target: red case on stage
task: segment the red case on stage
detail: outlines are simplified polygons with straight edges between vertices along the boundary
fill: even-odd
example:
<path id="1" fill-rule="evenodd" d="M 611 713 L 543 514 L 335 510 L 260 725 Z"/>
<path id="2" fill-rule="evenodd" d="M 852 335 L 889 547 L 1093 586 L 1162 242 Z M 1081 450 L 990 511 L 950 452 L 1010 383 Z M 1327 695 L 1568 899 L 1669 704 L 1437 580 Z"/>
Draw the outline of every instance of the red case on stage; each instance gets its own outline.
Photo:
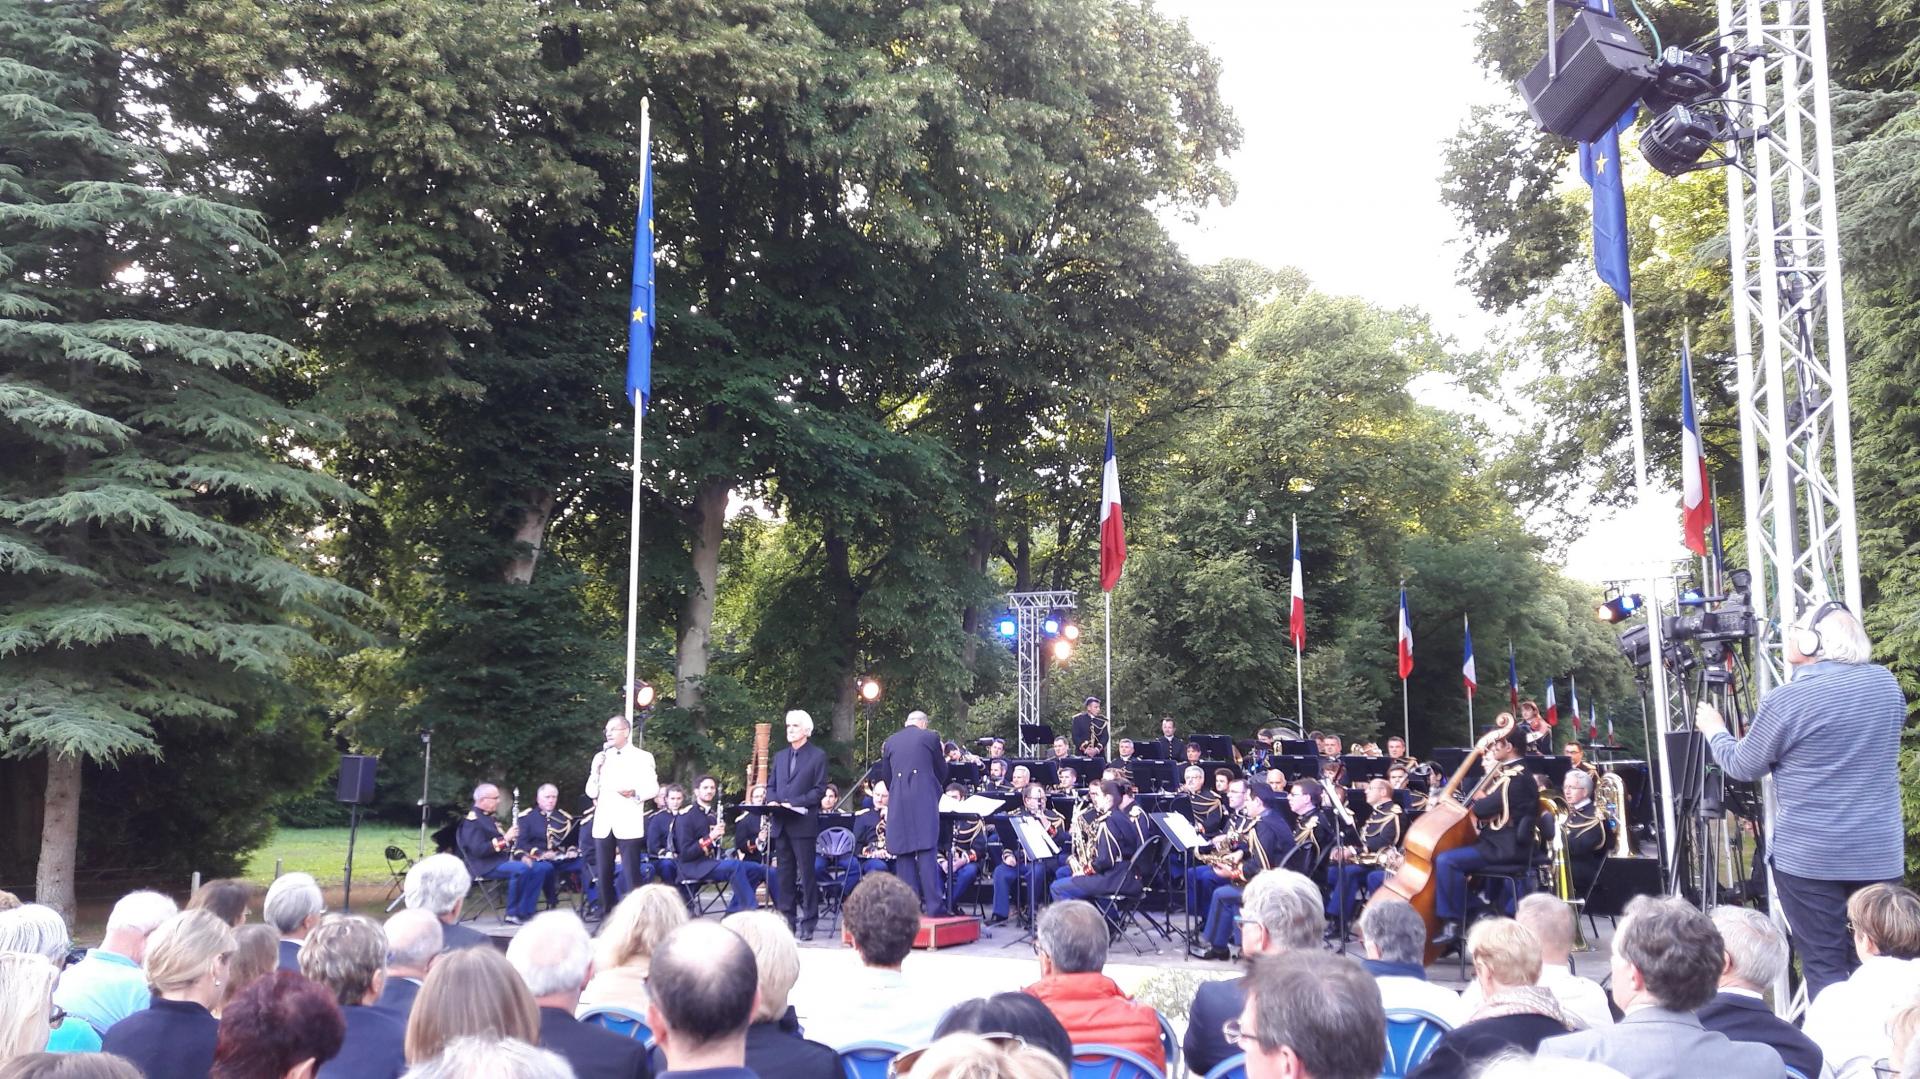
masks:
<path id="1" fill-rule="evenodd" d="M 923 917 L 912 947 L 931 951 L 975 942 L 979 939 L 981 931 L 980 919 L 969 916 L 951 916 L 939 918 Z M 843 929 L 842 943 L 852 946 L 850 937 Z"/>

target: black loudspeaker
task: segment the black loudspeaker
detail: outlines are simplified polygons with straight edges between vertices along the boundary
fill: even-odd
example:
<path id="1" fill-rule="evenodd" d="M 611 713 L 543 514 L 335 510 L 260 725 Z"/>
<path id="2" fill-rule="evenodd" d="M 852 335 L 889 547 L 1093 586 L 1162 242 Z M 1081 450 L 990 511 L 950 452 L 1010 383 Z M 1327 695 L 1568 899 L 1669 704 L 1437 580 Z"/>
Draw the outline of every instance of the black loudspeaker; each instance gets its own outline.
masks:
<path id="1" fill-rule="evenodd" d="M 1553 56 L 1544 57 L 1515 83 L 1533 118 L 1548 132 L 1589 142 L 1602 135 L 1653 80 L 1653 61 L 1632 31 L 1620 20 L 1593 10 L 1577 13 L 1557 40 L 1558 73 L 1553 74 Z"/>
<path id="2" fill-rule="evenodd" d="M 361 805 L 369 804 L 374 796 L 377 758 L 372 756 L 352 755 L 342 755 L 336 800 L 342 803 Z"/>
<path id="3" fill-rule="evenodd" d="M 1640 895 L 1658 896 L 1664 893 L 1659 857 L 1606 858 L 1587 897 L 1585 912 L 1591 915 L 1617 917 L 1624 912 L 1631 899 Z"/>

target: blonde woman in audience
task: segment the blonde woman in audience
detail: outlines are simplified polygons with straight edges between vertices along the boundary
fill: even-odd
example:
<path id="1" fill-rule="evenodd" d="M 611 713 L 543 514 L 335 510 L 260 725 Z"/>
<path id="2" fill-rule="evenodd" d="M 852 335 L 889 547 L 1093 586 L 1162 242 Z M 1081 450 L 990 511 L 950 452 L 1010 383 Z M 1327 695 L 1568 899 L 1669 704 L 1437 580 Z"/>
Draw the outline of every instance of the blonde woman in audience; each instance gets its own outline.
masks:
<path id="1" fill-rule="evenodd" d="M 1827 1064 L 1840 1079 L 1872 1076 L 1874 1062 L 1891 1057 L 1892 1043 L 1887 1024 L 1897 1010 L 1920 994 L 1920 895 L 1898 884 L 1878 883 L 1854 893 L 1847 902 L 1846 915 L 1861 964 L 1846 980 L 1825 987 L 1808 1007 L 1803 1032 L 1819 1046 Z M 1895 1068 L 1904 1063 L 1894 1058 Z"/>
<path id="2" fill-rule="evenodd" d="M 940 1038 L 923 1048 L 902 1055 L 895 1063 L 893 1075 L 915 1079 L 1067 1079 L 1067 1070 L 1054 1055 L 1036 1047 L 1008 1040 L 1006 1044 L 985 1035 L 956 1033 Z"/>
<path id="3" fill-rule="evenodd" d="M 1888 1022 L 1888 1031 L 1891 1042 L 1891 1051 L 1888 1059 L 1890 1067 L 1903 1079 L 1920 1079 L 1920 1036 L 1920 1002 L 1920 998 L 1906 1003 Z"/>
<path id="4" fill-rule="evenodd" d="M 501 953 L 491 948 L 468 948 L 446 953 L 433 964 L 415 1000 L 405 1033 L 405 1056 L 409 1065 L 417 1066 L 440 1055 L 449 1042 L 467 1036 L 496 1039 L 507 1038 L 532 1044 L 538 1041 L 538 1009 L 526 985 Z"/>
<path id="5" fill-rule="evenodd" d="M 53 988 L 58 972 L 53 963 L 41 955 L 22 952 L 0 953 L 0 1062 L 46 1049 L 51 1030 L 50 1021 Z"/>
<path id="6" fill-rule="evenodd" d="M 574 1071 L 560 1056 L 519 1040 L 470 1036 L 453 1039 L 434 1059 L 425 1061 L 406 1072 L 405 1079 L 574 1079 Z"/>
<path id="7" fill-rule="evenodd" d="M 746 1067 L 762 1079 L 838 1079 L 842 1069 L 833 1048 L 804 1038 L 787 1000 L 801 970 L 797 944 L 783 917 L 771 911 L 750 911 L 728 915 L 721 924 L 744 940 L 754 955 L 758 978 L 758 1000 L 746 1037 Z"/>
<path id="8" fill-rule="evenodd" d="M 685 901 L 677 888 L 657 883 L 640 887 L 622 899 L 602 926 L 596 942 L 594 974 L 581 995 L 581 1008 L 613 1004 L 644 1016 L 648 1001 L 647 978 L 652 952 L 672 931 L 690 921 Z"/>
<path id="9" fill-rule="evenodd" d="M 1466 1023 L 1446 1033 L 1420 1065 L 1409 1073 L 1409 1079 L 1466 1079 L 1478 1066 L 1511 1049 L 1530 1053 L 1546 1038 L 1585 1028 L 1585 1024 L 1565 1011 L 1554 993 L 1540 985 L 1541 947 L 1531 931 L 1516 921 L 1504 918 L 1482 918 L 1470 930 L 1467 943 L 1482 1001 Z"/>
<path id="10" fill-rule="evenodd" d="M 229 962 L 229 975 L 224 991 L 220 1013 L 224 1014 L 225 1005 L 257 979 L 276 970 L 278 962 L 278 932 L 272 926 L 261 923 L 248 923 L 234 929 L 235 947 Z"/>
<path id="11" fill-rule="evenodd" d="M 71 949 L 71 941 L 65 920 L 54 909 L 38 904 L 26 904 L 0 913 L 0 953 L 28 953 L 43 956 L 58 970 L 64 966 Z M 63 1053 L 97 1052 L 101 1046 L 100 1035 L 80 1016 L 63 1016 L 55 1025 L 44 1047 L 50 1052 Z M 59 985 L 56 977 L 55 993 Z"/>
<path id="12" fill-rule="evenodd" d="M 103 1038 L 103 1050 L 127 1058 L 149 1079 L 201 1079 L 211 1071 L 220 1026 L 213 1012 L 223 998 L 230 956 L 235 945 L 231 928 L 220 917 L 207 910 L 187 910 L 174 915 L 153 932 L 147 942 L 144 960 L 146 976 L 153 994 L 151 1006 L 115 1024 Z"/>
<path id="13" fill-rule="evenodd" d="M 102 1053 L 63 1053 L 41 1052 L 17 1058 L 0 1066 L 0 1079 L 143 1079 L 138 1069 L 120 1057 Z"/>

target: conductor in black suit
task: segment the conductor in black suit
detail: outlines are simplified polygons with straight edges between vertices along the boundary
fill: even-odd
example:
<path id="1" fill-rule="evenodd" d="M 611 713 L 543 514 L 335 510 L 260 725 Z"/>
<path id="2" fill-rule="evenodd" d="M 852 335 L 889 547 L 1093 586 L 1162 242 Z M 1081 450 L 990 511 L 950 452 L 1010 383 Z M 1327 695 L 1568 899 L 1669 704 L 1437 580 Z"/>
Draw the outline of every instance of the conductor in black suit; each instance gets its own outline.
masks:
<path id="1" fill-rule="evenodd" d="M 814 727 L 810 714 L 798 709 L 787 712 L 785 719 L 788 748 L 776 753 L 771 763 L 766 801 L 773 809 L 771 835 L 773 851 L 779 863 L 774 879 L 774 900 L 801 941 L 813 938 L 818 914 L 813 862 L 819 829 L 819 813 L 828 779 L 826 752 L 808 743 Z M 799 917 L 796 925 L 795 879 L 799 887 Z"/>
<path id="2" fill-rule="evenodd" d="M 888 850 L 895 856 L 895 874 L 912 888 L 920 898 L 922 910 L 931 917 L 945 915 L 944 890 L 935 855 L 940 828 L 938 801 L 948 774 L 941 738 L 929 729 L 929 716 L 917 709 L 907 716 L 904 727 L 884 742 L 880 763 L 882 775 L 887 777 L 889 800 L 886 841 Z"/>

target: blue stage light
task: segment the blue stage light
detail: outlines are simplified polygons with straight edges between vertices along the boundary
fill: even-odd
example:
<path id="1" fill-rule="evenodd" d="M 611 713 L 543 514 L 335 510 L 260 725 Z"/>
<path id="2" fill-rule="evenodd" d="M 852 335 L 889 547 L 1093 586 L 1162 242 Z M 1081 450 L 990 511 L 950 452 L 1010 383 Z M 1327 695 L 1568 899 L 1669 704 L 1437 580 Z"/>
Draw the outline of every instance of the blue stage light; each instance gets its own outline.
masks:
<path id="1" fill-rule="evenodd" d="M 1003 617 L 998 622 L 997 626 L 999 635 L 1005 638 L 1015 638 L 1019 632 L 1016 620 L 1010 617 Z"/>

